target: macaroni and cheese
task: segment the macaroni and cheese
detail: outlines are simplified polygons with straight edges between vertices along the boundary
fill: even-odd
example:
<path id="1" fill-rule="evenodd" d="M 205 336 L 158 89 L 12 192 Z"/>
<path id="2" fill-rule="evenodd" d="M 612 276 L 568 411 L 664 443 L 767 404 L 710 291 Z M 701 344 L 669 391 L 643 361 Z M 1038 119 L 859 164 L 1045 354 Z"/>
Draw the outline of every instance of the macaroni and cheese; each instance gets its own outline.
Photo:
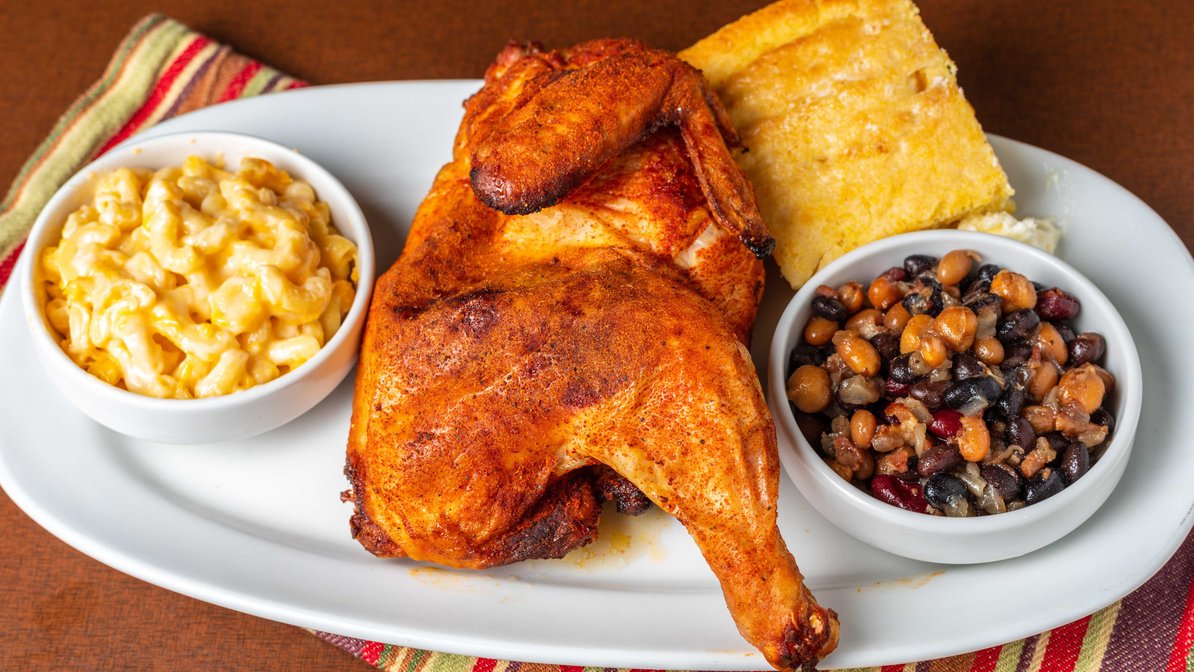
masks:
<path id="1" fill-rule="evenodd" d="M 193 155 L 181 166 L 152 170 L 121 168 L 98 176 L 93 199 L 68 216 L 59 242 L 40 255 L 40 272 L 46 294 L 45 315 L 63 350 L 84 370 L 113 385 L 158 398 L 190 398 L 222 395 L 270 381 L 308 361 L 334 335 L 353 302 L 358 275 L 356 245 L 335 230 L 327 204 L 318 200 L 311 186 L 262 159 L 244 158 L 235 173 Z"/>

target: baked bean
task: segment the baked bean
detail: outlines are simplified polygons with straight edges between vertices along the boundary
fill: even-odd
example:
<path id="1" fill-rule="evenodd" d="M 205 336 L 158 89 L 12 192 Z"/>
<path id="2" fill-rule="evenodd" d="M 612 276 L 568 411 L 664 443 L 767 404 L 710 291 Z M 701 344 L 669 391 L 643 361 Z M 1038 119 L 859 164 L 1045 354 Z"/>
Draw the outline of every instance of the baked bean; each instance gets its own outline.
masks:
<path id="1" fill-rule="evenodd" d="M 873 414 L 869 410 L 861 409 L 854 412 L 851 418 L 850 427 L 851 439 L 856 446 L 863 447 L 869 447 L 876 431 L 876 420 Z"/>
<path id="2" fill-rule="evenodd" d="M 854 332 L 846 330 L 837 332 L 833 338 L 837 353 L 850 370 L 859 375 L 870 377 L 877 375 L 879 371 L 881 362 L 879 355 L 874 346 Z"/>
<path id="3" fill-rule="evenodd" d="M 839 287 L 836 294 L 839 301 L 846 309 L 850 314 L 854 314 L 861 309 L 866 298 L 864 289 L 860 282 L 849 282 Z"/>
<path id="4" fill-rule="evenodd" d="M 934 326 L 937 332 L 951 350 L 958 352 L 968 350 L 973 344 L 977 327 L 977 317 L 969 308 L 962 306 L 953 306 L 944 309 L 934 320 Z"/>
<path id="5" fill-rule="evenodd" d="M 880 310 L 886 310 L 903 298 L 904 294 L 896 282 L 891 280 L 886 276 L 879 276 L 872 281 L 868 289 L 867 294 L 869 300 L 872 306 Z"/>
<path id="6" fill-rule="evenodd" d="M 829 374 L 822 368 L 815 365 L 803 365 L 796 370 L 789 379 L 787 385 L 787 396 L 796 406 L 800 410 L 806 413 L 814 413 L 824 410 L 829 404 L 831 400 Z"/>
<path id="7" fill-rule="evenodd" d="M 804 338 L 806 343 L 815 346 L 820 346 L 830 342 L 834 334 L 838 329 L 838 323 L 824 318 L 820 316 L 813 316 L 808 322 L 804 331 Z"/>
<path id="8" fill-rule="evenodd" d="M 1005 269 L 996 274 L 992 280 L 990 291 L 1001 298 L 1003 302 L 1002 309 L 1005 314 L 1021 310 L 1030 310 L 1035 307 L 1037 300 L 1036 290 L 1032 282 L 1022 275 Z"/>

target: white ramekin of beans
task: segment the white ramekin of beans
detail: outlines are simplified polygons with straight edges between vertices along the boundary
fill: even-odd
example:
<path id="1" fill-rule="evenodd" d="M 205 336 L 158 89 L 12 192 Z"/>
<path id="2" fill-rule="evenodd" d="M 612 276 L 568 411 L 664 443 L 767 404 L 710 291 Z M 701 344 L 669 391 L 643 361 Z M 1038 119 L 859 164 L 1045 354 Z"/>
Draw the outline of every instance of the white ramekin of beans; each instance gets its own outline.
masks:
<path id="1" fill-rule="evenodd" d="M 844 531 L 874 546 L 907 557 L 945 563 L 976 563 L 1016 557 L 1055 541 L 1081 524 L 1107 499 L 1127 464 L 1142 400 L 1140 365 L 1130 333 L 1114 307 L 1092 283 L 1058 258 L 1012 240 L 981 233 L 945 230 L 896 236 L 862 247 L 831 263 L 800 289 L 780 319 L 769 354 L 769 394 L 785 471 L 815 508 Z"/>

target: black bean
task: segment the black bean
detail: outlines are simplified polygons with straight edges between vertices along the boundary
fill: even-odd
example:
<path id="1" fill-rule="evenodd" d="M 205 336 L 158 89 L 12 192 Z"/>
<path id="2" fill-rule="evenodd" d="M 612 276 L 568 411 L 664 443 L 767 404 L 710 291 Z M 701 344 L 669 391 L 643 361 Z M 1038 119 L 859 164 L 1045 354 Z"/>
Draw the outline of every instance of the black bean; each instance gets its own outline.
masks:
<path id="1" fill-rule="evenodd" d="M 1034 310 L 1018 310 L 1005 316 L 997 323 L 996 334 L 997 338 L 1005 344 L 1019 342 L 1026 340 L 1040 323 L 1040 316 Z"/>
<path id="2" fill-rule="evenodd" d="M 998 295 L 985 291 L 969 297 L 963 304 L 978 315 L 982 310 L 991 309 L 998 310 L 1002 304 L 1002 300 Z"/>
<path id="3" fill-rule="evenodd" d="M 798 410 L 795 405 L 789 402 L 798 427 L 805 438 L 811 446 L 820 446 L 820 438 L 823 433 L 829 431 L 830 427 L 826 416 L 820 413 L 805 413 Z"/>
<path id="4" fill-rule="evenodd" d="M 979 267 L 976 274 L 979 280 L 984 280 L 989 283 L 1000 270 L 1002 270 L 999 265 L 987 263 L 989 264 L 984 264 Z"/>
<path id="5" fill-rule="evenodd" d="M 1035 504 L 1059 493 L 1064 489 L 1065 485 L 1057 470 L 1049 469 L 1046 477 L 1039 474 L 1028 482 L 1025 488 L 1025 502 L 1029 505 Z"/>
<path id="6" fill-rule="evenodd" d="M 982 376 L 988 374 L 988 368 L 976 357 L 968 352 L 963 352 L 956 355 L 953 362 L 952 371 L 954 380 L 963 380 Z"/>
<path id="7" fill-rule="evenodd" d="M 1015 385 L 1007 385 L 996 402 L 994 407 L 1000 417 L 1009 422 L 1013 419 L 1018 417 L 1023 406 L 1025 397 L 1023 389 Z"/>
<path id="8" fill-rule="evenodd" d="M 1100 407 L 1093 412 L 1090 417 L 1090 421 L 1095 424 L 1107 427 L 1107 435 L 1109 438 L 1114 431 L 1116 422 L 1114 416 L 1104 408 Z"/>
<path id="9" fill-rule="evenodd" d="M 941 285 L 936 279 L 928 277 L 922 277 L 917 279 L 917 285 L 902 299 L 902 305 L 911 315 L 926 314 L 935 317 L 944 309 L 944 299 Z"/>
<path id="10" fill-rule="evenodd" d="M 789 375 L 801 366 L 808 364 L 816 365 L 820 365 L 824 363 L 828 356 L 829 352 L 826 352 L 825 348 L 806 345 L 801 345 L 794 348 L 790 356 L 789 365 Z"/>
<path id="11" fill-rule="evenodd" d="M 930 504 L 939 509 L 943 509 L 948 505 L 950 500 L 959 497 L 965 497 L 967 490 L 965 484 L 957 477 L 944 473 L 938 472 L 929 477 L 924 486 L 924 495 Z"/>
<path id="12" fill-rule="evenodd" d="M 1007 503 L 1020 496 L 1023 486 L 1023 479 L 1017 471 L 1004 465 L 989 464 L 980 467 L 980 474 L 1000 495 Z"/>
<path id="13" fill-rule="evenodd" d="M 952 408 L 960 408 L 976 397 L 980 397 L 988 403 L 997 400 L 1001 391 L 999 384 L 993 377 L 985 376 L 978 378 L 973 378 L 953 383 L 944 394 L 944 402 Z"/>
<path id="14" fill-rule="evenodd" d="M 900 338 L 893 334 L 885 332 L 880 332 L 868 340 L 878 353 L 884 366 L 889 366 L 892 361 L 900 355 Z"/>
<path id="15" fill-rule="evenodd" d="M 1072 442 L 1067 448 L 1063 455 L 1059 468 L 1067 485 L 1072 483 L 1084 475 L 1090 469 L 1090 457 L 1089 452 L 1083 444 L 1078 442 Z"/>
<path id="16" fill-rule="evenodd" d="M 977 279 L 966 286 L 963 292 L 961 298 L 963 305 L 968 305 L 979 300 L 990 293 L 990 281 L 981 279 Z"/>
<path id="17" fill-rule="evenodd" d="M 1058 431 L 1052 431 L 1040 435 L 1047 440 L 1050 446 L 1059 456 L 1063 454 L 1070 444 L 1070 440 Z M 1030 446 L 1025 448 L 1031 449 Z"/>
<path id="18" fill-rule="evenodd" d="M 1005 372 L 1005 381 L 1014 386 L 1025 387 L 1031 380 L 1035 373 L 1035 369 L 1029 364 L 1024 364 L 1013 369 L 1009 372 Z"/>
<path id="19" fill-rule="evenodd" d="M 812 301 L 811 305 L 814 312 L 824 318 L 840 323 L 846 320 L 849 316 L 848 312 L 838 299 L 821 295 L 817 295 Z"/>
<path id="20" fill-rule="evenodd" d="M 936 257 L 920 254 L 907 256 L 903 263 L 903 267 L 909 276 L 914 277 L 919 275 L 927 271 L 931 271 L 935 269 L 940 259 Z"/>
<path id="21" fill-rule="evenodd" d="M 1079 313 L 1081 308 L 1080 303 L 1075 297 L 1055 287 L 1039 293 L 1035 310 L 1043 319 L 1061 321 L 1074 319 Z"/>
<path id="22" fill-rule="evenodd" d="M 1032 352 L 1032 348 L 1030 344 L 1023 342 L 1005 345 L 1005 356 L 1000 365 L 1006 372 L 1020 366 L 1030 359 Z"/>
<path id="23" fill-rule="evenodd" d="M 955 446 L 948 444 L 937 444 L 926 449 L 919 459 L 917 466 L 917 471 L 920 476 L 927 477 L 939 472 L 948 471 L 962 465 L 964 461 L 959 451 Z"/>
<path id="24" fill-rule="evenodd" d="M 1064 343 L 1068 344 L 1075 339 L 1075 333 L 1069 325 L 1063 322 L 1055 322 L 1053 325 L 1062 337 Z"/>
<path id="25" fill-rule="evenodd" d="M 1032 284 L 1036 292 L 1039 294 L 1043 292 L 1047 289 L 1044 284 L 1036 281 L 1032 281 Z"/>
<path id="26" fill-rule="evenodd" d="M 915 381 L 916 375 L 912 370 L 910 363 L 910 359 L 913 353 L 909 353 L 894 357 L 890 364 L 889 376 L 897 382 L 904 384 L 910 384 Z"/>
<path id="27" fill-rule="evenodd" d="M 1008 422 L 1004 435 L 1005 441 L 1008 445 L 1017 445 L 1029 452 L 1035 446 L 1036 440 L 1036 435 L 1030 423 L 1024 417 L 1017 417 Z"/>
<path id="28" fill-rule="evenodd" d="M 951 385 L 950 381 L 946 380 L 940 381 L 931 381 L 926 378 L 922 378 L 911 385 L 909 389 L 909 395 L 921 402 L 931 410 L 937 410 L 942 406 L 944 394 Z"/>
<path id="29" fill-rule="evenodd" d="M 1069 355 L 1069 366 L 1076 367 L 1088 363 L 1097 362 L 1105 352 L 1105 340 L 1100 334 L 1093 332 L 1085 332 L 1077 335 L 1068 345 Z"/>

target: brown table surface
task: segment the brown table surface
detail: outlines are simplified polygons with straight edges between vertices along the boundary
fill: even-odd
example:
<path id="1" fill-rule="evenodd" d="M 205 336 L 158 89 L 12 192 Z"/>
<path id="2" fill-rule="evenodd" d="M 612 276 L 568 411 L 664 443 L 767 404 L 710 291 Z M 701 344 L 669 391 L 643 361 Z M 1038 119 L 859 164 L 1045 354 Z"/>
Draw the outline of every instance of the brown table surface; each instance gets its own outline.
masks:
<path id="1" fill-rule="evenodd" d="M 429 3 L 382 3 L 354 0 L 315 3 L 221 0 L 206 2 L 112 0 L 103 3 L 43 2 L 6 2 L 0 10 L 0 111 L 0 185 L 7 185 L 68 104 L 99 76 L 119 41 L 143 14 L 159 10 L 253 57 L 317 84 L 376 80 L 477 77 L 508 38 L 538 39 L 551 47 L 603 36 L 632 36 L 669 49 L 679 49 L 762 3 L 756 1 L 594 0 L 566 3 L 479 0 Z M 1194 244 L 1194 73 L 1194 3 L 1185 0 L 1127 3 L 1116 0 L 920 0 L 925 21 L 960 67 L 960 79 L 986 130 L 1056 151 L 1102 172 L 1140 196 L 1174 227 L 1188 247 Z M 364 664 L 297 628 L 222 609 L 133 579 L 78 553 L 39 527 L 0 495 L 0 669 L 364 669 Z"/>

